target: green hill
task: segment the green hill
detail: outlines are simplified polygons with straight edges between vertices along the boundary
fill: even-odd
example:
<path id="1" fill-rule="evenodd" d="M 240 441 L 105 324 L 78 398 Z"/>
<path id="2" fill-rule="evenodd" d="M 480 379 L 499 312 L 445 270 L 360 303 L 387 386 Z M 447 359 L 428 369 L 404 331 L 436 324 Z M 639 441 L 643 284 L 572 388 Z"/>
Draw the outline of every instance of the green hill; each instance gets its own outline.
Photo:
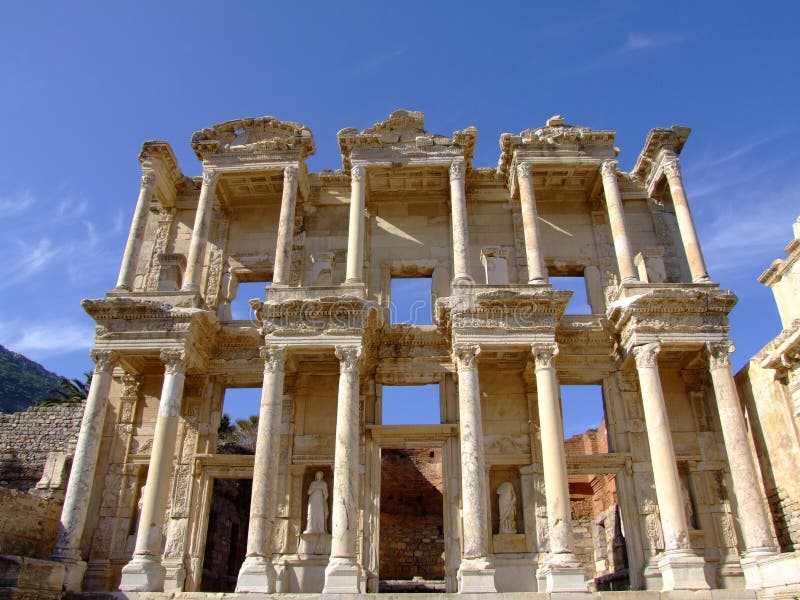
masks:
<path id="1" fill-rule="evenodd" d="M 8 413 L 21 411 L 40 402 L 52 394 L 59 385 L 62 377 L 47 370 L 42 366 L 20 354 L 11 351 L 0 345 L 0 413 Z"/>

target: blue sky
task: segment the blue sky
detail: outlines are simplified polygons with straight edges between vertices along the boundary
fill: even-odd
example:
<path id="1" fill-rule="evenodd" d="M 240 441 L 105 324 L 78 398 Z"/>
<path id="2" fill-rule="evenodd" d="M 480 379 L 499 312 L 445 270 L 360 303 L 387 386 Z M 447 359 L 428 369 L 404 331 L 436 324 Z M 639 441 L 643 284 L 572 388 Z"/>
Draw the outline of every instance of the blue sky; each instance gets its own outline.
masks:
<path id="1" fill-rule="evenodd" d="M 616 130 L 622 170 L 630 170 L 650 128 L 678 124 L 694 128 L 682 156 L 685 182 L 712 277 L 738 294 L 740 301 L 732 316 L 736 368 L 780 330 L 770 291 L 754 281 L 791 239 L 791 223 L 800 213 L 800 160 L 797 75 L 799 3 L 742 4 L 727 2 L 532 3 L 356 3 L 144 2 L 6 3 L 0 21 L 0 121 L 6 139 L 0 174 L 0 343 L 40 361 L 50 369 L 72 377 L 89 368 L 92 323 L 79 307 L 80 298 L 101 296 L 114 285 L 139 183 L 138 151 L 145 139 L 169 140 L 185 173 L 197 175 L 201 169 L 188 144 L 192 132 L 220 121 L 246 116 L 270 115 L 307 124 L 314 132 L 318 152 L 308 161 L 312 170 L 341 167 L 335 133 L 344 126 L 369 127 L 399 107 L 425 112 L 427 129 L 447 134 L 473 124 L 479 132 L 475 161 L 480 167 L 497 164 L 499 134 L 541 126 L 550 114 L 563 114 L 569 123 Z"/>

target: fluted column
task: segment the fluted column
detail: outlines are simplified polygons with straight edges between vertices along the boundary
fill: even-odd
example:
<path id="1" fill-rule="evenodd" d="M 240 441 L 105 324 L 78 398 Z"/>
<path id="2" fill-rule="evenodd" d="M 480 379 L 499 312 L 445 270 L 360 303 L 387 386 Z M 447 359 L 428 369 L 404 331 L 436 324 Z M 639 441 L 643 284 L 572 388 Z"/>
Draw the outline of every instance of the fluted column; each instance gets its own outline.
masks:
<path id="1" fill-rule="evenodd" d="M 528 284 L 545 284 L 549 282 L 547 270 L 543 259 L 541 235 L 539 227 L 531 169 L 531 165 L 525 161 L 517 165 L 517 175 L 519 184 L 521 209 L 526 250 L 526 259 L 528 267 Z"/>
<path id="2" fill-rule="evenodd" d="M 290 282 L 291 260 L 294 230 L 296 198 L 298 182 L 298 168 L 294 165 L 289 165 L 284 170 L 284 177 L 277 239 L 273 275 L 273 284 L 285 284 Z"/>
<path id="3" fill-rule="evenodd" d="M 773 555 L 777 552 L 771 525 L 763 499 L 764 495 L 750 448 L 747 431 L 738 394 L 731 369 L 729 355 L 730 343 L 726 342 L 718 344 L 708 344 L 709 364 L 733 486 L 736 513 L 740 526 L 745 548 L 745 554 L 742 564 L 748 587 L 754 589 L 760 587 L 760 578 L 752 565 L 760 558 Z"/>
<path id="4" fill-rule="evenodd" d="M 217 169 L 209 169 L 203 171 L 203 180 L 191 238 L 184 281 L 182 287 L 182 291 L 190 291 L 195 292 L 199 291 L 204 257 L 211 221 L 213 200 L 215 196 L 216 185 L 220 174 Z"/>
<path id="5" fill-rule="evenodd" d="M 679 160 L 677 156 L 669 155 L 663 162 L 663 170 L 667 180 L 683 245 L 685 250 L 693 282 L 705 282 L 710 280 L 700 246 L 694 222 L 683 186 Z"/>
<path id="6" fill-rule="evenodd" d="M 658 564 L 662 575 L 663 591 L 678 589 L 709 589 L 703 574 L 703 559 L 692 552 L 680 480 L 677 467 L 669 420 L 658 370 L 657 356 L 661 349 L 659 343 L 651 343 L 633 348 L 642 399 L 656 493 L 664 538 L 665 550 Z"/>
<path id="7" fill-rule="evenodd" d="M 356 165 L 351 168 L 351 193 L 349 219 L 349 229 L 347 258 L 346 283 L 361 283 L 363 275 L 364 239 L 364 221 L 366 178 L 366 168 L 361 165 Z"/>
<path id="8" fill-rule="evenodd" d="M 449 168 L 452 223 L 454 274 L 453 281 L 472 281 L 469 266 L 469 238 L 465 186 L 465 163 L 461 161 L 453 161 Z"/>
<path id="9" fill-rule="evenodd" d="M 479 345 L 467 344 L 456 344 L 453 349 L 453 358 L 458 374 L 459 432 L 460 438 L 463 553 L 459 571 L 461 580 L 461 593 L 490 593 L 496 591 L 494 584 L 494 571 L 489 551 L 489 533 L 487 529 L 488 518 L 487 513 L 488 503 L 485 470 L 484 445 L 477 359 L 481 351 Z"/>
<path id="10" fill-rule="evenodd" d="M 564 443 L 563 424 L 560 399 L 560 390 L 555 363 L 559 347 L 554 343 L 532 345 L 532 351 L 535 362 L 535 371 L 542 450 L 542 459 L 551 553 L 545 564 L 546 592 L 587 591 L 583 570 L 574 553 L 571 510 Z"/>
<path id="11" fill-rule="evenodd" d="M 179 414 L 182 401 L 186 367 L 184 350 L 166 349 L 161 351 L 161 359 L 166 365 L 145 487 L 142 493 L 142 501 L 134 553 L 130 562 L 123 568 L 120 591 L 163 591 L 165 569 L 161 563 L 161 548 L 165 513 L 167 505 L 170 478 L 172 473 Z"/>
<path id="12" fill-rule="evenodd" d="M 338 390 L 332 504 L 332 539 L 329 563 L 325 571 L 325 581 L 323 593 L 359 593 L 360 568 L 357 562 L 357 547 L 356 540 L 359 518 L 359 468 L 359 362 L 362 352 L 361 347 L 340 345 L 335 347 L 335 353 L 340 362 L 340 374 Z"/>
<path id="13" fill-rule="evenodd" d="M 118 279 L 115 289 L 131 291 L 145 230 L 149 205 L 152 199 L 156 186 L 156 172 L 150 169 L 144 169 L 141 178 L 141 185 L 122 261 Z"/>
<path id="14" fill-rule="evenodd" d="M 626 229 L 625 224 L 623 207 L 616 174 L 618 161 L 614 160 L 606 160 L 601 163 L 600 168 L 614 247 L 622 282 L 638 281 L 638 275 L 634 264 L 632 251 Z"/>
<path id="15" fill-rule="evenodd" d="M 272 563 L 272 531 L 275 520 L 276 502 L 276 486 L 279 458 L 286 351 L 285 346 L 266 346 L 261 348 L 261 355 L 265 360 L 254 464 L 246 557 L 238 576 L 236 592 L 275 593 L 275 569 Z"/>
<path id="16" fill-rule="evenodd" d="M 63 505 L 56 544 L 51 559 L 65 563 L 65 575 L 64 586 L 67 591 L 80 591 L 86 564 L 80 557 L 80 544 L 86 521 L 104 425 L 109 392 L 112 379 L 112 371 L 118 357 L 117 352 L 96 349 L 89 352 L 95 366 L 82 420 Z"/>

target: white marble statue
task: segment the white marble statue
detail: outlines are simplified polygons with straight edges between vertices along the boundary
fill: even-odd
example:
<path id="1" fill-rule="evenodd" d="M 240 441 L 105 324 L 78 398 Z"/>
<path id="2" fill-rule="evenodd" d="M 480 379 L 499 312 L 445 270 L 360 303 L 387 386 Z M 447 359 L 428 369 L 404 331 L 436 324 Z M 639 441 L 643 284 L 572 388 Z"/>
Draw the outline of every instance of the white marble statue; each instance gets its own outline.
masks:
<path id="1" fill-rule="evenodd" d="M 496 490 L 499 497 L 499 534 L 517 534 L 516 521 L 516 495 L 512 483 L 507 481 L 500 484 Z"/>
<path id="2" fill-rule="evenodd" d="M 315 479 L 309 486 L 307 493 L 309 497 L 308 501 L 307 516 L 307 526 L 304 532 L 309 534 L 316 533 L 326 533 L 326 525 L 328 514 L 328 498 L 329 494 L 327 484 L 324 479 L 324 473 L 318 470 L 315 475 Z"/>

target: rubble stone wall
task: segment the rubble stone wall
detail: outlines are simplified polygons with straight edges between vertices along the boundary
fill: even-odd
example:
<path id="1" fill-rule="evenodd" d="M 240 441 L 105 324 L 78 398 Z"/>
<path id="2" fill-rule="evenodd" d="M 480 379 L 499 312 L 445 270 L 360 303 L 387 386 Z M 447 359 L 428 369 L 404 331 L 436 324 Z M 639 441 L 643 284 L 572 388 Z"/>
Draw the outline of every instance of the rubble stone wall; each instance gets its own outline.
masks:
<path id="1" fill-rule="evenodd" d="M 33 558 L 48 558 L 55 544 L 62 504 L 59 500 L 38 497 L 32 494 L 10 489 L 0 488 L 0 555 L 18 555 Z"/>
<path id="2" fill-rule="evenodd" d="M 0 487 L 10 488 L 24 491 L 34 487 L 41 477 L 48 453 L 60 451 L 72 454 L 76 445 L 84 409 L 84 403 L 32 407 L 25 411 L 7 414 L 0 414 Z"/>

